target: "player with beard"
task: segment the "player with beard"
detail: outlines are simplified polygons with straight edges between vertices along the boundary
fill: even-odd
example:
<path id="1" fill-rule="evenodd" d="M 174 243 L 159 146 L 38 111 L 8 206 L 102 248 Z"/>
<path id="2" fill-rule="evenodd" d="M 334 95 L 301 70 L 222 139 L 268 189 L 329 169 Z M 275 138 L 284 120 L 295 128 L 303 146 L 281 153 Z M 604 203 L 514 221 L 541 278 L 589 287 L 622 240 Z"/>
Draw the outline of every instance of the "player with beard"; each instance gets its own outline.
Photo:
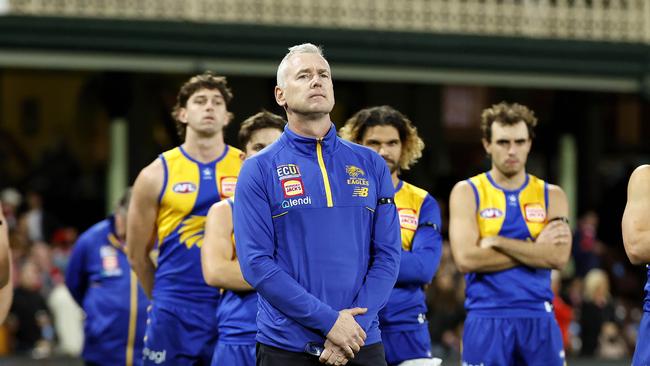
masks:
<path id="1" fill-rule="evenodd" d="M 571 235 L 568 223 L 568 206 L 566 196 L 560 187 L 549 184 L 526 172 L 526 161 L 531 148 L 537 120 L 533 112 L 523 105 L 502 102 L 483 111 L 481 118 L 482 142 L 492 164 L 491 170 L 455 184 L 450 197 L 450 241 L 455 262 L 467 280 L 465 307 L 468 313 L 464 326 L 462 360 L 463 364 L 480 365 L 563 365 L 565 361 L 561 333 L 553 315 L 551 283 L 551 269 L 562 269 L 570 257 Z"/>
<path id="2" fill-rule="evenodd" d="M 134 184 L 132 200 L 128 215 L 127 236 L 127 250 L 129 259 L 145 292 L 153 300 L 146 331 L 143 353 L 144 364 L 191 365 L 209 365 L 217 337 L 215 312 L 220 298 L 219 290 L 208 285 L 204 280 L 201 270 L 200 253 L 203 240 L 205 219 L 209 209 L 214 203 L 232 196 L 244 153 L 224 143 L 223 130 L 231 118 L 226 105 L 233 99 L 224 77 L 205 73 L 191 78 L 180 89 L 172 115 L 176 121 L 179 134 L 184 141 L 182 145 L 166 152 L 141 171 Z M 157 267 L 149 255 L 155 243 L 158 247 Z"/>
<path id="3" fill-rule="evenodd" d="M 340 132 L 342 138 L 367 146 L 376 151 L 385 161 L 391 173 L 392 182 L 395 189 L 395 202 L 400 220 L 402 249 L 399 274 L 386 306 L 379 314 L 380 327 L 388 365 L 399 365 L 406 362 L 413 366 L 422 366 L 435 365 L 437 361 L 431 358 L 431 343 L 426 316 L 427 310 L 423 286 L 431 282 L 439 263 L 442 250 L 441 222 L 439 205 L 426 191 L 400 179 L 400 171 L 409 169 L 421 155 L 424 145 L 411 121 L 400 112 L 389 106 L 379 106 L 361 110 L 348 120 Z"/>

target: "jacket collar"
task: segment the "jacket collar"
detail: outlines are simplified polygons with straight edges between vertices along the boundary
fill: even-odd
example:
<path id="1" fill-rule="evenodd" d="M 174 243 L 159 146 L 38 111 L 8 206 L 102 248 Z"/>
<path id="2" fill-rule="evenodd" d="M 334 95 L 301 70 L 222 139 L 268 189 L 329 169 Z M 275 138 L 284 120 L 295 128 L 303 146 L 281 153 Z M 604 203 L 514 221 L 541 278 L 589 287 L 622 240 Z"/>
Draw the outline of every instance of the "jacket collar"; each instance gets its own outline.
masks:
<path id="1" fill-rule="evenodd" d="M 326 135 L 319 139 L 303 136 L 298 134 L 293 131 L 286 125 L 281 139 L 288 145 L 302 154 L 310 156 L 316 155 L 317 143 L 318 145 L 319 140 L 324 154 L 328 155 L 335 151 L 339 143 L 335 125 L 332 123 L 330 128 Z"/>

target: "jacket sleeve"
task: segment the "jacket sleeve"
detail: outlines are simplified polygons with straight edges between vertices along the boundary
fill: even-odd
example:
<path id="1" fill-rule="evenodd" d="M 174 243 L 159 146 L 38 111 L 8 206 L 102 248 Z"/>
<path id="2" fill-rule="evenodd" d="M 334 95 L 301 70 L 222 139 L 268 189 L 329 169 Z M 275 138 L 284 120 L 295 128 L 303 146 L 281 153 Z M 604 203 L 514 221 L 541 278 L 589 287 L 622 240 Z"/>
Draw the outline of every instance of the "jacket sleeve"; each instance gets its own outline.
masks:
<path id="1" fill-rule="evenodd" d="M 236 247 L 243 275 L 247 282 L 251 284 L 265 300 L 288 317 L 306 327 L 318 330 L 324 335 L 328 333 L 338 318 L 338 312 L 311 294 L 294 279 L 274 262 L 275 238 L 270 205 L 265 187 L 263 169 L 256 159 L 250 159 L 244 163 L 238 179 L 235 196 L 234 215 L 234 226 Z"/>
<path id="2" fill-rule="evenodd" d="M 378 186 L 378 199 L 390 198 L 390 203 L 378 202 L 372 222 L 372 234 L 370 246 L 370 264 L 363 284 L 353 303 L 353 307 L 364 307 L 369 309 L 365 314 L 354 317 L 362 328 L 367 331 L 376 320 L 378 312 L 384 307 L 395 284 L 398 274 L 400 258 L 400 227 L 396 207 L 394 203 L 394 189 L 389 171 L 384 161 L 377 155 L 375 161 L 375 170 L 378 175 L 377 182 Z"/>
<path id="3" fill-rule="evenodd" d="M 87 251 L 92 242 L 92 237 L 88 232 L 81 235 L 74 245 L 68 263 L 65 274 L 65 283 L 71 294 L 77 303 L 81 306 L 83 306 L 83 302 L 88 286 L 87 259 Z"/>
<path id="4" fill-rule="evenodd" d="M 437 270 L 441 256 L 442 248 L 442 237 L 440 233 L 441 223 L 440 211 L 437 203 L 431 196 L 427 194 L 421 207 L 418 220 L 418 227 L 415 233 L 410 251 L 402 250 L 400 266 L 397 284 L 402 285 L 423 285 L 429 283 Z"/>

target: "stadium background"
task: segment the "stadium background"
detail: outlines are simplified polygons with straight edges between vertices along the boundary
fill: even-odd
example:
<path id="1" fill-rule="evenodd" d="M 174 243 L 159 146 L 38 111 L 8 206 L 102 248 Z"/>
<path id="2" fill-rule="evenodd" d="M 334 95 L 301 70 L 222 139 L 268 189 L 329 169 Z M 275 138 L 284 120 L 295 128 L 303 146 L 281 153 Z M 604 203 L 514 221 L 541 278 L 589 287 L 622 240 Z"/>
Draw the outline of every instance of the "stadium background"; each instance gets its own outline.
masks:
<path id="1" fill-rule="evenodd" d="M 240 121 L 262 108 L 282 114 L 274 101 L 275 69 L 289 46 L 307 41 L 322 45 L 334 73 L 336 105 L 331 117 L 339 128 L 360 107 L 385 104 L 393 106 L 412 118 L 427 146 L 419 163 L 402 177 L 426 189 L 445 206 L 453 183 L 490 167 L 480 144 L 479 117 L 481 109 L 503 100 L 526 104 L 535 111 L 540 121 L 527 170 L 563 187 L 569 196 L 573 227 L 591 239 L 573 244 L 583 250 L 563 274 L 562 297 L 574 307 L 571 357 L 580 356 L 580 308 L 584 299 L 581 269 L 595 267 L 604 269 L 609 277 L 614 322 L 626 353 L 602 364 L 628 364 L 640 312 L 645 269 L 630 265 L 623 250 L 619 225 L 626 198 L 626 183 L 632 168 L 650 160 L 650 126 L 647 122 L 650 100 L 650 2 L 643 0 L 335 0 L 158 0 L 0 0 L 0 189 L 15 188 L 23 198 L 15 213 L 17 219 L 39 206 L 32 197 L 40 196 L 52 226 L 44 229 L 44 245 L 34 244 L 26 227 L 12 232 L 17 274 L 22 259 L 38 255 L 43 297 L 58 285 L 58 273 L 65 262 L 65 252 L 77 233 L 101 219 L 141 168 L 161 152 L 179 143 L 169 112 L 180 84 L 189 76 L 207 69 L 227 76 L 235 97 L 229 108 L 236 117 L 226 131 L 226 141 L 233 144 Z M 462 318 L 456 308 L 463 299 L 445 289 L 462 287 L 461 278 L 450 261 L 440 267 L 445 275 L 431 286 L 432 318 L 450 314 Z M 0 332 L 1 363 L 27 364 L 30 355 L 17 355 L 10 349 L 16 325 L 5 324 Z M 434 341 L 447 358 L 456 360 L 459 319 Z M 593 211 L 601 223 L 594 230 L 593 219 L 580 229 L 578 217 Z M 597 364 L 593 359 L 579 358 L 569 364 Z M 50 364 L 72 362 L 56 355 Z"/>

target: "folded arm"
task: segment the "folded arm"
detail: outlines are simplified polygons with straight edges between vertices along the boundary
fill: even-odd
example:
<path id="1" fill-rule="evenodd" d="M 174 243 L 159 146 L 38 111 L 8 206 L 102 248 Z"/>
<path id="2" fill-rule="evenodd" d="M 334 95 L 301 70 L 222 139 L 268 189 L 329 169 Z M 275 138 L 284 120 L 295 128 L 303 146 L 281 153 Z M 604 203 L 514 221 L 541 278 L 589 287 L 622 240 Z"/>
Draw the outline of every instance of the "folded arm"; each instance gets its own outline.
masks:
<path id="1" fill-rule="evenodd" d="M 494 249 L 479 246 L 480 235 L 477 218 L 477 205 L 474 194 L 469 182 L 461 181 L 456 184 L 452 190 L 450 197 L 450 222 L 449 232 L 451 249 L 454 260 L 460 271 L 464 273 L 471 272 L 495 272 L 511 268 L 521 264 L 520 262 L 508 255 Z"/>

